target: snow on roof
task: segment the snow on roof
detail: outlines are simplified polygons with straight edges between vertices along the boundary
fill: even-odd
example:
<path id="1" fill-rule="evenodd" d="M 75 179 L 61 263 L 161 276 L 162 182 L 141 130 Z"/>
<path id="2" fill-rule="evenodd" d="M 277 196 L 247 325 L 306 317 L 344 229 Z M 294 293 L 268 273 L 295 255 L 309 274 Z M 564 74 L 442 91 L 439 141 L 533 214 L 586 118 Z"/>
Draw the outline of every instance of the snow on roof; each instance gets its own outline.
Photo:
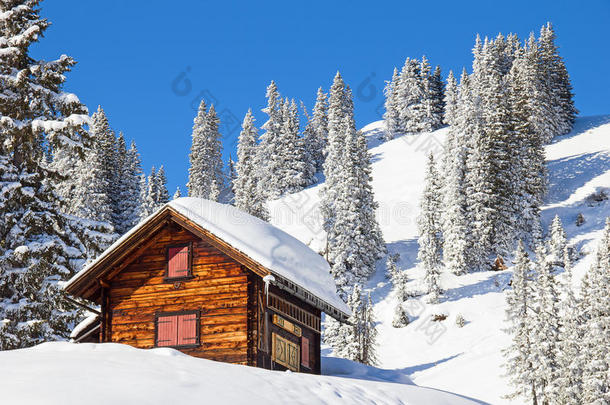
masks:
<path id="1" fill-rule="evenodd" d="M 218 203 L 200 198 L 186 197 L 173 200 L 168 205 L 181 214 L 226 242 L 266 268 L 300 286 L 339 310 L 349 314 L 350 310 L 344 302 L 336 295 L 336 285 L 330 273 L 330 267 L 326 260 L 303 243 L 285 232 L 266 222 L 248 214 L 232 206 Z"/>
<path id="2" fill-rule="evenodd" d="M 200 198 L 184 197 L 171 201 L 162 208 L 169 207 L 249 257 L 275 274 L 292 282 L 348 316 L 351 312 L 345 303 L 336 295 L 336 285 L 330 273 L 330 267 L 326 260 L 303 243 L 285 232 L 266 222 L 244 212 L 230 205 L 223 204 Z M 106 256 L 152 218 L 155 214 L 142 221 L 114 243 L 94 261 L 90 263 L 66 283 L 64 289 L 81 277 L 96 263 Z"/>

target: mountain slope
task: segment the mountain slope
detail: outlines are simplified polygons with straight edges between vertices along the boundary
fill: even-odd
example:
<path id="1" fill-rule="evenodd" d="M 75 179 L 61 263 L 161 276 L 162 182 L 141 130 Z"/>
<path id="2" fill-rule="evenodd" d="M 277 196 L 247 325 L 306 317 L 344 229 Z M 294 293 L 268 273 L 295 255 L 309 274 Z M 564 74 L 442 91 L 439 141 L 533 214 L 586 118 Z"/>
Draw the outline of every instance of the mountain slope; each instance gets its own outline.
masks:
<path id="1" fill-rule="evenodd" d="M 509 402 L 501 397 L 509 392 L 503 375 L 501 350 L 509 344 L 510 338 L 503 332 L 505 304 L 504 293 L 511 276 L 511 271 L 474 273 L 459 277 L 443 273 L 442 286 L 446 292 L 441 304 L 431 306 L 417 298 L 409 300 L 407 307 L 412 323 L 403 329 L 395 329 L 390 325 L 396 303 L 381 264 L 367 287 L 372 291 L 379 325 L 379 354 L 381 367 L 398 370 L 409 375 L 419 385 L 442 389 L 497 404 Z M 610 203 L 603 199 L 603 190 L 610 196 L 610 116 L 578 118 L 572 133 L 556 138 L 546 149 L 549 172 L 549 194 L 541 216 L 545 230 L 556 213 L 562 219 L 571 245 L 581 254 L 581 259 L 575 263 L 575 275 L 580 278 L 587 269 L 604 224 L 604 217 L 610 214 Z M 400 268 L 407 270 L 410 279 L 409 288 L 413 293 L 421 290 L 422 271 L 417 267 L 417 231 L 416 222 L 419 200 L 423 186 L 426 155 L 432 150 L 440 162 L 441 147 L 448 129 L 415 135 L 408 135 L 386 142 L 380 140 L 384 124 L 379 121 L 364 127 L 373 161 L 373 187 L 379 205 L 378 218 L 390 252 L 401 253 Z M 323 251 L 325 242 L 317 209 L 319 189 L 318 185 L 301 192 L 287 196 L 269 204 L 273 223 L 319 251 Z M 430 322 L 432 314 L 444 314 L 449 317 L 443 322 Z M 466 325 L 461 329 L 454 322 L 459 313 L 466 319 Z M 585 223 L 578 227 L 575 222 L 579 212 L 584 215 Z"/>

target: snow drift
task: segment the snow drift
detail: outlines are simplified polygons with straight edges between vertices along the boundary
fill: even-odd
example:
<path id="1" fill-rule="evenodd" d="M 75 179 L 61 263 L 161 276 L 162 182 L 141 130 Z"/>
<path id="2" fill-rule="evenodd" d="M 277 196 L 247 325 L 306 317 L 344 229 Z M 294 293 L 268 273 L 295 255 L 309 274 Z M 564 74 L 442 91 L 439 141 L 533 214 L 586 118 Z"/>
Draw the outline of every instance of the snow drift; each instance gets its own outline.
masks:
<path id="1" fill-rule="evenodd" d="M 172 349 L 142 350 L 119 344 L 92 344 L 46 343 L 33 348 L 0 352 L 0 392 L 2 403 L 13 404 L 79 405 L 85 403 L 93 405 L 122 404 L 155 404 L 196 403 L 219 404 L 392 404 L 468 405 L 480 403 L 444 392 L 412 385 L 347 378 L 274 371 L 222 363 L 191 357 Z M 334 366 L 344 372 L 351 367 Z"/>

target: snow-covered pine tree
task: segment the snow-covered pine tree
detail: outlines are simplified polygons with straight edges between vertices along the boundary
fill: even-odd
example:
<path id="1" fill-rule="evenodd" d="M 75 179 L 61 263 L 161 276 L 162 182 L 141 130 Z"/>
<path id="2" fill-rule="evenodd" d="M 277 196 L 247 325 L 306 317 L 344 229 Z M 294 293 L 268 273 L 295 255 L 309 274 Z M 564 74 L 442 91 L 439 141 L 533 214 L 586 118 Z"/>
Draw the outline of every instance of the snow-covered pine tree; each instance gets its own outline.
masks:
<path id="1" fill-rule="evenodd" d="M 535 42 L 530 37 L 530 45 L 523 49 L 518 50 L 508 77 L 510 85 L 510 95 L 512 114 L 512 123 L 511 127 L 516 144 L 513 162 L 513 167 L 516 172 L 515 178 L 520 180 L 514 183 L 514 194 L 519 197 L 516 208 L 519 214 L 515 225 L 517 234 L 532 247 L 541 243 L 542 235 L 540 224 L 540 208 L 546 189 L 546 176 L 544 146 L 544 130 L 537 122 L 544 121 L 548 115 L 543 91 L 540 86 L 540 78 L 537 72 L 539 61 Z"/>
<path id="2" fill-rule="evenodd" d="M 281 194 L 279 187 L 281 180 L 281 142 L 283 122 L 282 106 L 283 102 L 276 84 L 273 80 L 268 87 L 266 92 L 267 102 L 267 107 L 262 111 L 268 116 L 268 120 L 263 124 L 262 128 L 265 132 L 260 136 L 260 140 L 257 150 L 257 159 L 259 163 L 257 178 L 259 179 L 259 185 L 265 199 L 277 199 Z"/>
<path id="3" fill-rule="evenodd" d="M 366 149 L 366 143 L 361 132 L 355 131 L 351 116 L 346 116 L 341 127 L 345 129 L 345 149 L 342 161 L 338 167 L 341 171 L 338 177 L 341 181 L 335 185 L 333 192 L 334 198 L 332 225 L 327 234 L 327 255 L 339 294 L 343 299 L 347 298 L 353 285 L 364 282 L 375 270 L 375 264 L 385 251 L 380 229 L 374 214 L 377 205 L 373 198 L 372 189 L 370 183 L 370 158 Z"/>
<path id="4" fill-rule="evenodd" d="M 320 209 L 323 220 L 323 228 L 327 234 L 327 243 L 329 240 L 329 235 L 332 231 L 337 214 L 334 207 L 339 186 L 343 178 L 341 173 L 342 169 L 343 155 L 346 147 L 345 138 L 346 130 L 342 128 L 342 124 L 346 117 L 350 112 L 346 111 L 348 103 L 346 101 L 346 86 L 339 72 L 334 77 L 333 83 L 330 89 L 328 111 L 328 141 L 326 149 L 326 157 L 323 165 L 325 181 L 321 188 L 320 197 Z"/>
<path id="5" fill-rule="evenodd" d="M 442 125 L 444 106 L 444 85 L 442 81 L 440 67 L 436 66 L 433 74 L 430 74 L 430 66 L 427 57 L 423 56 L 420 66 L 420 71 L 423 93 L 422 104 L 422 108 L 425 114 L 420 127 L 421 132 L 428 132 L 440 128 Z"/>
<path id="6" fill-rule="evenodd" d="M 511 284 L 512 288 L 506 292 L 507 307 L 506 316 L 509 326 L 506 330 L 512 337 L 512 344 L 502 352 L 506 360 L 505 367 L 511 384 L 515 390 L 507 396 L 513 398 L 519 397 L 537 404 L 537 389 L 532 369 L 535 359 L 532 350 L 532 338 L 535 326 L 533 308 L 534 303 L 533 276 L 531 264 L 524 245 L 520 240 L 515 256 L 515 264 Z"/>
<path id="7" fill-rule="evenodd" d="M 327 96 L 321 87 L 317 90 L 317 97 L 311 117 L 308 117 L 308 129 L 305 133 L 304 141 L 309 155 L 309 161 L 314 165 L 316 173 L 322 170 L 326 154 L 326 148 L 328 141 L 328 103 Z"/>
<path id="8" fill-rule="evenodd" d="M 573 281 L 573 277 L 571 263 L 567 246 L 564 249 L 564 266 L 563 299 L 561 303 L 561 326 L 559 334 L 559 368 L 557 378 L 553 381 L 554 389 L 557 393 L 556 399 L 558 403 L 576 405 L 582 403 L 582 376 L 584 365 L 582 362 L 581 343 L 583 336 L 582 319 L 580 315 L 580 303 L 574 292 L 572 285 Z"/>
<path id="9" fill-rule="evenodd" d="M 469 233 L 468 206 L 466 196 L 466 186 L 465 182 L 467 147 L 464 138 L 459 132 L 457 126 L 452 126 L 445 141 L 444 168 L 444 179 L 442 193 L 443 208 L 441 212 L 441 222 L 443 238 L 443 261 L 446 268 L 451 272 L 457 275 L 467 273 L 469 266 L 469 260 L 468 256 L 470 244 L 468 238 Z"/>
<path id="10" fill-rule="evenodd" d="M 155 177 L 157 196 L 155 203 L 158 209 L 169 201 L 169 194 L 167 188 L 167 179 L 165 173 L 164 167 L 165 166 L 161 165 Z"/>
<path id="11" fill-rule="evenodd" d="M 431 153 L 428 158 L 424 190 L 422 196 L 420 204 L 420 215 L 418 219 L 418 224 L 419 236 L 418 241 L 419 245 L 418 258 L 424 267 L 425 273 L 424 281 L 426 285 L 426 291 L 429 295 L 428 299 L 430 303 L 438 303 L 441 292 L 440 284 L 442 239 L 440 223 L 440 215 L 441 199 L 438 172 L 437 172 L 433 155 Z"/>
<path id="12" fill-rule="evenodd" d="M 583 329 L 581 351 L 584 355 L 582 360 L 584 365 L 582 378 L 583 384 L 583 390 L 582 403 L 591 404 L 599 404 L 610 403 L 610 382 L 608 378 L 610 367 L 610 304 L 607 289 L 610 284 L 610 217 L 608 217 L 594 262 L 583 280 L 582 307 L 585 318 Z"/>
<path id="13" fill-rule="evenodd" d="M 206 113 L 206 103 L 202 100 L 200 104 L 196 118 L 194 120 L 191 151 L 189 157 L 191 165 L 189 169 L 189 181 L 187 185 L 189 196 L 205 198 L 217 201 L 221 191 L 224 187 L 224 174 L 223 169 L 221 136 L 219 132 L 219 126 L 220 122 L 213 104 Z"/>
<path id="14" fill-rule="evenodd" d="M 281 108 L 282 120 L 281 135 L 279 139 L 279 147 L 277 172 L 278 176 L 276 191 L 280 196 L 289 193 L 294 193 L 300 191 L 307 186 L 312 184 L 315 171 L 312 164 L 308 162 L 303 140 L 299 135 L 299 122 L 297 106 L 294 100 L 289 101 L 287 98 L 283 103 Z"/>
<path id="15" fill-rule="evenodd" d="M 365 304 L 364 302 L 362 325 L 361 348 L 361 355 L 359 361 L 364 364 L 373 366 L 378 364 L 377 351 L 377 342 L 378 332 L 376 326 L 376 319 L 370 293 L 369 291 Z"/>
<path id="16" fill-rule="evenodd" d="M 143 173 L 139 177 L 140 193 L 140 200 L 142 203 L 140 211 L 140 221 L 152 214 L 152 209 L 149 198 L 149 189 L 148 185 L 147 176 Z"/>
<path id="17" fill-rule="evenodd" d="M 395 135 L 403 132 L 401 125 L 400 112 L 399 85 L 400 76 L 397 68 L 394 68 L 392 78 L 386 85 L 384 89 L 385 101 L 385 112 L 383 116 L 385 124 L 385 139 L 389 140 L 393 139 Z"/>
<path id="18" fill-rule="evenodd" d="M 445 104 L 443 119 L 443 123 L 450 125 L 455 125 L 457 118 L 458 90 L 458 86 L 457 81 L 452 71 L 449 71 L 447 78 L 447 82 L 445 91 L 444 96 L 444 106 Z"/>
<path id="19" fill-rule="evenodd" d="M 109 146 L 113 148 L 113 135 L 102 107 L 98 107 L 97 112 L 92 115 L 90 124 L 91 146 L 83 160 L 78 163 L 77 176 L 74 189 L 73 203 L 68 212 L 73 215 L 89 220 L 104 222 L 112 227 L 114 210 L 111 194 L 111 182 L 114 176 L 111 170 L 113 166 L 111 162 L 112 156 L 108 150 Z"/>
<path id="20" fill-rule="evenodd" d="M 419 63 L 416 59 L 407 58 L 401 71 L 398 89 L 399 106 L 401 126 L 405 133 L 416 133 L 420 131 L 422 123 L 425 117 L 425 112 L 422 101 L 424 96 L 424 92 Z"/>
<path id="21" fill-rule="evenodd" d="M 533 359 L 531 372 L 535 382 L 538 400 L 542 403 L 557 403 L 557 388 L 554 382 L 558 376 L 559 362 L 559 354 L 558 350 L 560 326 L 559 297 L 555 278 L 552 272 L 552 265 L 549 260 L 547 252 L 544 245 L 540 245 L 536 251 L 537 261 L 536 265 L 537 277 L 534 286 L 535 293 L 534 297 L 536 311 L 534 317 L 534 330 L 531 341 L 531 347 Z"/>
<path id="22" fill-rule="evenodd" d="M 553 101 L 552 108 L 552 115 L 548 118 L 552 123 L 554 132 L 553 136 L 559 135 L 567 133 L 572 129 L 575 118 L 578 112 L 574 105 L 573 98 L 572 88 L 568 72 L 555 44 L 556 37 L 551 23 L 549 22 L 540 29 L 540 36 L 538 40 L 540 48 L 540 65 L 543 70 L 543 79 L 548 84 L 549 98 Z"/>
<path id="23" fill-rule="evenodd" d="M 67 155 L 78 149 L 83 150 L 85 133 L 83 126 L 88 122 L 87 109 L 76 96 L 62 91 L 67 73 L 76 62 L 66 55 L 52 61 L 36 60 L 29 55 L 29 47 L 41 38 L 50 23 L 38 15 L 38 1 L 7 1 L 0 4 L 0 102 L 0 205 L 0 305 L 0 350 L 30 346 L 45 341 L 67 338 L 80 313 L 62 295 L 58 283 L 73 276 L 84 255 L 71 225 L 59 210 L 59 199 L 54 190 L 54 172 L 48 169 L 44 156 L 45 149 L 50 147 L 52 151 L 63 149 Z M 59 169 L 60 175 L 67 175 Z"/>
<path id="24" fill-rule="evenodd" d="M 551 258 L 552 263 L 557 265 L 564 266 L 563 259 L 564 261 L 564 253 L 567 247 L 567 238 L 561 220 L 557 214 L 553 220 L 550 227 L 549 234 L 549 251 Z"/>
<path id="25" fill-rule="evenodd" d="M 377 362 L 376 350 L 377 342 L 377 334 L 375 317 L 373 311 L 373 306 L 369 295 L 364 303 L 363 301 L 361 284 L 355 284 L 348 298 L 347 303 L 352 313 L 347 323 L 338 325 L 339 332 L 336 336 L 336 340 L 331 343 L 335 352 L 338 356 L 369 365 L 375 365 Z"/>
<path id="26" fill-rule="evenodd" d="M 172 200 L 174 200 L 180 198 L 181 198 L 181 191 L 180 186 L 177 186 L 176 190 L 172 198 Z"/>
<path id="27" fill-rule="evenodd" d="M 152 165 L 151 171 L 148 177 L 146 178 L 144 183 L 146 188 L 144 203 L 145 211 L 142 216 L 146 217 L 153 214 L 158 208 L 157 202 L 159 198 L 159 192 L 157 188 L 158 183 L 156 179 L 157 175 L 156 168 Z"/>
<path id="28" fill-rule="evenodd" d="M 409 323 L 409 319 L 407 314 L 405 310 L 402 305 L 402 301 L 399 300 L 396 304 L 394 314 L 392 321 L 392 326 L 395 328 L 401 328 L 407 326 Z"/>
<path id="29" fill-rule="evenodd" d="M 141 196 L 142 192 L 140 182 L 140 178 L 143 172 L 142 171 L 140 156 L 134 141 L 132 141 L 129 148 L 126 152 L 123 164 L 121 170 L 121 179 L 119 209 L 121 213 L 119 226 L 117 232 L 121 234 L 126 232 L 133 227 L 139 222 L 143 203 Z"/>
<path id="30" fill-rule="evenodd" d="M 241 131 L 238 139 L 236 171 L 237 176 L 234 182 L 234 191 L 235 189 L 234 203 L 236 207 L 250 214 L 258 217 L 264 220 L 268 220 L 268 213 L 266 208 L 264 194 L 260 188 L 257 175 L 259 172 L 259 165 L 256 141 L 257 135 L 257 130 L 254 125 L 255 120 L 250 109 L 249 109 L 244 118 Z"/>
<path id="31" fill-rule="evenodd" d="M 235 161 L 233 160 L 231 155 L 229 156 L 227 173 L 228 187 L 228 192 L 229 190 L 231 196 L 229 201 L 233 202 L 234 198 L 234 184 L 237 177 L 237 175 L 235 165 Z"/>

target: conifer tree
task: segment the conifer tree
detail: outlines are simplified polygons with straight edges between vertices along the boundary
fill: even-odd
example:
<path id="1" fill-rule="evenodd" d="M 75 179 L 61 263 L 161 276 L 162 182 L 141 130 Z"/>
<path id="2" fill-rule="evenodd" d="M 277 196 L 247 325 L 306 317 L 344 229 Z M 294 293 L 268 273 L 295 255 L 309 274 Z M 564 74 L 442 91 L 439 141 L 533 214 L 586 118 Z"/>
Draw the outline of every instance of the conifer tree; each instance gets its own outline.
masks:
<path id="1" fill-rule="evenodd" d="M 309 154 L 309 160 L 314 166 L 316 173 L 322 170 L 326 154 L 326 148 L 328 141 L 328 103 L 327 96 L 320 87 L 317 92 L 317 96 L 312 115 L 308 122 L 308 129 L 304 140 Z"/>
<path id="2" fill-rule="evenodd" d="M 154 179 L 155 183 L 156 183 L 157 197 L 155 201 L 156 206 L 160 207 L 165 204 L 169 201 L 169 194 L 167 188 L 167 181 L 165 173 L 164 167 L 165 166 L 161 165 Z"/>
<path id="3" fill-rule="evenodd" d="M 436 170 L 433 154 L 429 154 L 424 190 L 420 205 L 420 215 L 418 219 L 419 238 L 418 241 L 419 245 L 418 258 L 421 262 L 425 270 L 425 276 L 424 280 L 430 303 L 437 303 L 441 293 L 440 284 L 441 258 L 442 240 L 440 222 L 440 206 L 441 208 L 439 181 L 438 174 Z"/>
<path id="4" fill-rule="evenodd" d="M 262 111 L 268 115 L 268 119 L 262 126 L 264 133 L 261 135 L 259 145 L 257 149 L 258 159 L 261 164 L 258 177 L 260 184 L 260 188 L 264 195 L 265 199 L 276 199 L 281 196 L 279 185 L 281 181 L 281 154 L 283 118 L 282 109 L 283 102 L 276 84 L 273 80 L 267 88 L 267 107 Z"/>
<path id="5" fill-rule="evenodd" d="M 177 186 L 176 190 L 172 198 L 172 200 L 174 200 L 180 198 L 181 198 L 181 193 L 180 186 Z"/>
<path id="6" fill-rule="evenodd" d="M 297 106 L 294 100 L 290 101 L 287 98 L 282 105 L 281 111 L 282 115 L 282 120 L 281 135 L 279 139 L 279 150 L 277 158 L 277 173 L 278 177 L 276 185 L 276 191 L 280 196 L 289 193 L 294 193 L 300 191 L 304 188 L 312 183 L 313 176 L 315 172 L 313 165 L 307 161 L 303 140 L 299 135 L 299 122 Z"/>
<path id="7" fill-rule="evenodd" d="M 386 252 L 380 229 L 375 217 L 375 211 L 377 207 L 370 184 L 370 157 L 366 148 L 366 142 L 362 133 L 355 131 L 352 117 L 346 116 L 342 126 L 345 130 L 345 154 L 337 168 L 342 170 L 337 180 L 341 180 L 332 191 L 335 198 L 333 202 L 333 217 L 327 220 L 333 226 L 328 230 L 327 239 L 328 259 L 331 265 L 331 272 L 334 277 L 340 296 L 346 300 L 353 285 L 364 282 L 375 270 L 375 262 Z"/>
<path id="8" fill-rule="evenodd" d="M 321 188 L 320 196 L 321 198 L 320 208 L 323 219 L 323 228 L 329 235 L 332 231 L 337 214 L 334 206 L 340 183 L 343 179 L 341 174 L 343 159 L 343 155 L 346 147 L 345 136 L 346 132 L 342 125 L 345 120 L 353 111 L 347 111 L 348 105 L 345 84 L 339 72 L 337 72 L 330 90 L 328 112 L 328 142 L 326 150 L 326 157 L 323 167 L 324 169 L 325 181 Z"/>
<path id="9" fill-rule="evenodd" d="M 582 403 L 582 374 L 584 366 L 582 362 L 582 357 L 580 345 L 583 338 L 582 319 L 580 315 L 580 302 L 574 293 L 572 285 L 573 281 L 573 277 L 570 258 L 567 247 L 565 247 L 563 260 L 565 265 L 564 280 L 563 286 L 564 298 L 561 304 L 561 326 L 559 334 L 559 368 L 557 377 L 553 383 L 555 392 L 557 392 L 557 398 L 558 403 L 567 404 L 578 404 Z"/>
<path id="10" fill-rule="evenodd" d="M 567 241 L 566 234 L 563 228 L 561 220 L 557 214 L 553 220 L 550 228 L 549 253 L 550 253 L 552 262 L 559 264 L 563 266 L 564 253 L 567 248 Z"/>
<path id="11" fill-rule="evenodd" d="M 242 125 L 242 129 L 239 136 L 237 150 L 236 178 L 234 182 L 234 191 L 235 189 L 234 203 L 237 208 L 264 220 L 268 220 L 268 213 L 266 209 L 264 195 L 263 191 L 258 184 L 259 180 L 257 174 L 261 163 L 258 160 L 256 140 L 257 136 L 257 130 L 254 124 L 255 120 L 250 109 L 249 109 L 244 118 Z"/>
<path id="12" fill-rule="evenodd" d="M 564 63 L 558 52 L 558 49 L 555 43 L 555 34 L 551 23 L 549 22 L 541 28 L 539 41 L 541 61 L 540 65 L 544 70 L 544 78 L 549 86 L 549 95 L 553 103 L 552 115 L 548 118 L 553 124 L 554 130 L 553 135 L 559 135 L 567 133 L 572 129 L 575 118 L 578 112 L 574 105 L 573 98 L 572 87 L 568 73 Z"/>
<path id="13" fill-rule="evenodd" d="M 132 141 L 129 148 L 126 152 L 124 160 L 120 173 L 121 183 L 119 207 L 120 213 L 120 222 L 117 231 L 122 234 L 126 232 L 139 223 L 143 203 L 141 196 L 142 192 L 140 182 L 140 177 L 142 174 L 141 160 L 135 142 Z"/>
<path id="14" fill-rule="evenodd" d="M 532 338 L 535 326 L 533 308 L 534 304 L 533 275 L 530 261 L 523 243 L 520 240 L 515 256 L 515 264 L 511 283 L 512 289 L 508 290 L 506 296 L 508 307 L 506 313 L 507 320 L 509 324 L 507 331 L 512 337 L 512 344 L 502 352 L 506 359 L 505 367 L 510 379 L 510 384 L 516 389 L 507 397 L 511 398 L 520 397 L 537 404 L 537 388 L 535 378 L 532 370 L 535 359 L 532 349 Z"/>
<path id="15" fill-rule="evenodd" d="M 63 92 L 62 88 L 68 72 L 75 63 L 73 59 L 64 55 L 53 61 L 36 60 L 29 54 L 30 46 L 42 38 L 50 23 L 39 16 L 38 1 L 0 2 L 0 94 L 0 191 L 0 241 L 0 350 L 27 347 L 44 341 L 66 339 L 80 313 L 64 297 L 58 283 L 73 276 L 84 258 L 80 242 L 76 239 L 71 222 L 60 212 L 59 198 L 53 190 L 55 173 L 49 169 L 44 158 L 45 147 L 50 147 L 52 151 L 62 149 L 69 155 L 74 150 L 84 150 L 83 140 L 86 135 L 82 126 L 88 122 L 87 110 L 75 95 Z"/>
<path id="16" fill-rule="evenodd" d="M 190 156 L 189 181 L 187 185 L 189 196 L 205 198 L 217 201 L 224 186 L 224 176 L 223 169 L 221 137 L 219 131 L 219 120 L 213 105 L 206 112 L 206 103 L 202 100 L 199 107 L 197 115 L 194 121 L 192 137 L 192 143 Z"/>
<path id="17" fill-rule="evenodd" d="M 552 272 L 552 266 L 548 259 L 546 249 L 540 245 L 537 251 L 537 276 L 535 284 L 535 303 L 534 332 L 531 339 L 533 360 L 532 375 L 536 384 L 537 398 L 543 403 L 556 403 L 557 389 L 554 382 L 558 376 L 559 362 L 558 344 L 560 328 L 559 319 L 559 297 L 554 276 Z"/>
<path id="18" fill-rule="evenodd" d="M 595 260 L 583 282 L 582 304 L 585 320 L 583 327 L 583 338 L 581 349 L 584 355 L 582 360 L 584 365 L 582 378 L 583 386 L 582 402 L 587 404 L 610 403 L 610 382 L 608 378 L 610 367 L 610 361 L 608 353 L 610 353 L 610 302 L 608 298 L 607 288 L 610 283 L 610 218 L 608 216 L 601 240 L 599 244 Z"/>
<path id="19" fill-rule="evenodd" d="M 384 139 L 389 140 L 393 139 L 395 135 L 403 132 L 401 127 L 400 110 L 399 87 L 400 89 L 400 76 L 397 68 L 394 68 L 392 79 L 386 85 L 384 90 L 385 98 L 385 112 L 383 118 L 384 118 L 386 131 Z"/>
<path id="20" fill-rule="evenodd" d="M 444 111 L 443 122 L 448 125 L 455 125 L 457 119 L 458 97 L 458 87 L 457 82 L 452 71 L 449 71 L 445 93 L 444 98 L 445 107 Z"/>
<path id="21" fill-rule="evenodd" d="M 422 77 L 418 60 L 407 58 L 401 71 L 398 89 L 398 96 L 400 100 L 400 108 L 399 106 L 401 125 L 405 133 L 416 133 L 420 131 L 426 113 L 423 107 L 422 101 L 424 96 L 424 91 Z"/>
<path id="22" fill-rule="evenodd" d="M 407 314 L 402 305 L 402 301 L 400 301 L 396 303 L 394 315 L 392 322 L 392 326 L 395 328 L 401 328 L 407 326 L 409 323 L 409 319 Z"/>

